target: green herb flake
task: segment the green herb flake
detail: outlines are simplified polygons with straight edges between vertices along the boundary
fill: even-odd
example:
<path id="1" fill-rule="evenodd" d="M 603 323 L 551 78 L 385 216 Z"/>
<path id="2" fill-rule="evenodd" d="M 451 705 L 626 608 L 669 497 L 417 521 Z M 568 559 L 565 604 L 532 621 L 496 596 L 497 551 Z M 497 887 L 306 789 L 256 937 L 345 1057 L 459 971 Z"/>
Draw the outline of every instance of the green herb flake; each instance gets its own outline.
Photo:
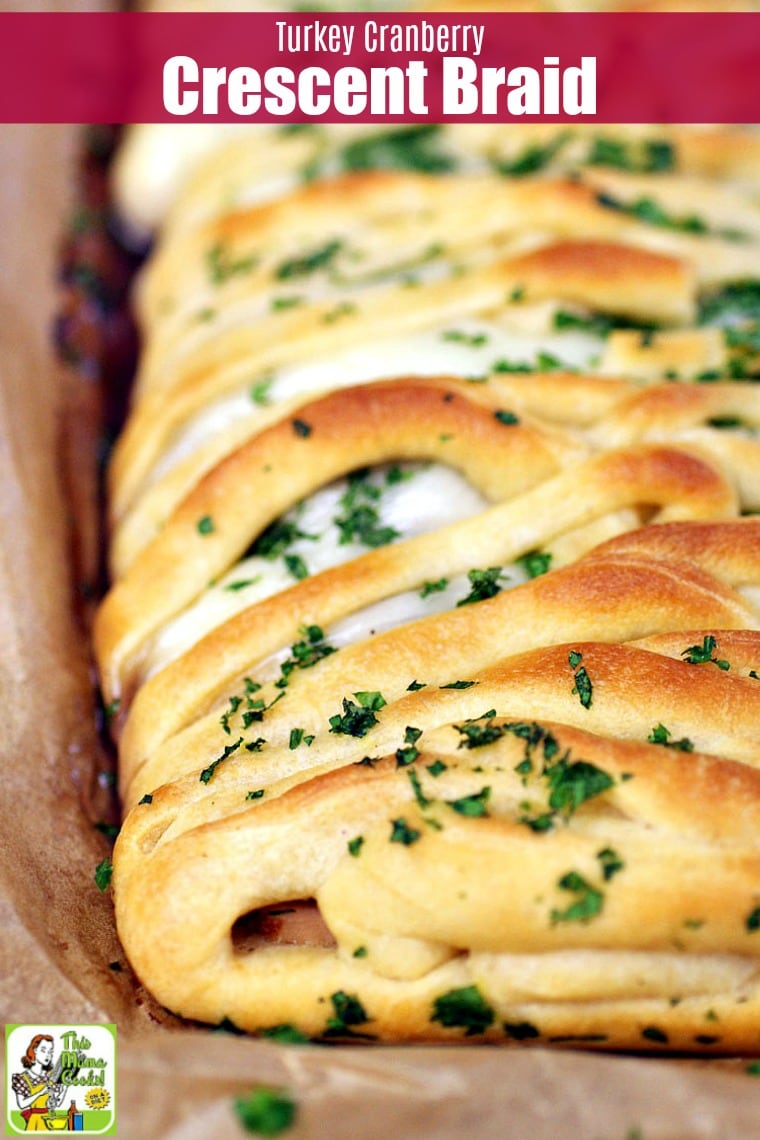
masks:
<path id="1" fill-rule="evenodd" d="M 473 686 L 478 682 L 474 681 L 457 680 L 438 687 L 442 690 L 466 690 Z"/>
<path id="2" fill-rule="evenodd" d="M 379 721 L 375 713 L 384 707 L 386 703 L 382 696 L 379 692 L 359 692 L 352 694 L 357 698 L 358 704 L 345 698 L 342 703 L 343 709 L 343 714 L 337 714 L 329 718 L 330 729 L 331 733 L 362 737 Z"/>
<path id="3" fill-rule="evenodd" d="M 516 560 L 518 565 L 522 567 L 530 579 L 541 576 L 549 571 L 553 557 L 551 553 L 534 550 L 523 555 Z"/>
<path id="4" fill-rule="evenodd" d="M 519 417 L 514 413 L 510 411 L 501 409 L 494 412 L 495 419 L 500 423 L 506 426 L 512 426 L 520 423 Z"/>
<path id="5" fill-rule="evenodd" d="M 310 1039 L 293 1025 L 286 1023 L 280 1024 L 256 1030 L 257 1036 L 283 1044 L 304 1044 L 308 1043 Z"/>
<path id="6" fill-rule="evenodd" d="M 473 569 L 468 572 L 468 577 L 471 587 L 470 592 L 467 596 L 456 603 L 458 607 L 489 599 L 501 592 L 501 581 L 505 579 L 502 567 L 492 567 L 484 570 Z"/>
<path id="7" fill-rule="evenodd" d="M 205 515 L 198 520 L 196 524 L 196 529 L 199 534 L 203 536 L 206 536 L 214 532 L 215 528 L 213 520 L 210 515 Z"/>
<path id="8" fill-rule="evenodd" d="M 287 553 L 283 556 L 283 560 L 288 571 L 291 576 L 298 581 L 302 580 L 310 576 L 308 567 L 304 559 L 300 555 Z"/>
<path id="9" fill-rule="evenodd" d="M 113 866 L 110 858 L 106 857 L 96 866 L 94 874 L 94 881 L 99 891 L 105 892 L 110 885 L 113 871 Z"/>
<path id="10" fill-rule="evenodd" d="M 611 848 L 604 848 L 595 854 L 600 863 L 604 881 L 608 881 L 616 874 L 625 868 L 625 864 L 616 851 Z"/>
<path id="11" fill-rule="evenodd" d="M 354 858 L 358 856 L 365 841 L 363 836 L 360 835 L 355 837 L 347 842 L 347 848 L 350 855 Z"/>
<path id="12" fill-rule="evenodd" d="M 483 1033 L 494 1023 L 494 1011 L 486 1001 L 476 985 L 471 985 L 450 991 L 437 997 L 433 1003 L 433 1011 L 430 1020 L 438 1023 L 447 1028 L 465 1028 L 465 1037 Z"/>
<path id="13" fill-rule="evenodd" d="M 248 1133 L 268 1137 L 277 1136 L 291 1127 L 295 1123 L 297 1116 L 297 1107 L 294 1101 L 284 1090 L 260 1085 L 244 1096 L 234 1098 L 234 1109 L 240 1124 Z"/>
<path id="14" fill-rule="evenodd" d="M 749 1063 L 746 1067 L 746 1073 L 752 1076 L 760 1076 L 760 1060 L 756 1060 Z"/>
<path id="15" fill-rule="evenodd" d="M 671 740 L 671 733 L 662 723 L 658 723 L 652 729 L 647 739 L 648 743 L 656 744 L 676 750 L 690 753 L 694 751 L 694 744 L 690 739 L 685 737 L 678 740 Z"/>
<path id="16" fill-rule="evenodd" d="M 257 575 L 252 578 L 246 579 L 237 579 L 225 585 L 224 590 L 228 592 L 238 592 L 249 587 L 259 582 L 261 578 L 261 575 Z"/>
<path id="17" fill-rule="evenodd" d="M 139 805 L 150 805 L 153 801 L 153 796 L 150 794 L 145 794 L 138 802 Z"/>
<path id="18" fill-rule="evenodd" d="M 557 884 L 559 889 L 571 892 L 578 897 L 564 910 L 553 908 L 550 915 L 552 924 L 569 921 L 587 922 L 600 913 L 603 907 L 604 895 L 594 888 L 577 871 L 570 871 L 561 877 Z"/>
<path id="19" fill-rule="evenodd" d="M 282 295 L 271 298 L 270 307 L 272 312 L 286 311 L 299 306 L 304 303 L 304 297 L 292 294 L 290 295 Z"/>
<path id="20" fill-rule="evenodd" d="M 275 277 L 279 280 L 287 280 L 307 276 L 319 270 L 324 269 L 332 265 L 343 246 L 343 242 L 339 239 L 332 239 L 303 256 L 283 261 L 275 270 Z"/>
<path id="21" fill-rule="evenodd" d="M 582 706 L 587 709 L 591 706 L 593 698 L 593 688 L 592 683 L 585 668 L 582 664 L 582 654 L 576 651 L 570 651 L 568 658 L 568 662 L 575 672 L 575 682 L 571 692 L 577 695 Z"/>
<path id="22" fill-rule="evenodd" d="M 361 959 L 366 957 L 368 953 L 367 946 L 359 946 L 352 952 L 352 957 L 357 959 Z"/>
<path id="23" fill-rule="evenodd" d="M 460 330 L 446 330 L 441 335 L 443 340 L 449 342 L 460 343 L 469 347 L 474 347 L 478 348 L 487 345 L 489 338 L 487 334 L 483 333 L 467 333 Z"/>
<path id="24" fill-rule="evenodd" d="M 745 926 L 748 932 L 757 932 L 760 928 L 760 906 L 757 906 L 749 913 L 745 921 Z"/>
<path id="25" fill-rule="evenodd" d="M 217 285 L 223 284 L 232 277 L 252 271 L 258 265 L 258 258 L 253 255 L 236 258 L 232 257 L 222 242 L 217 242 L 212 248 L 207 251 L 205 259 L 206 270 L 212 284 Z"/>
<path id="26" fill-rule="evenodd" d="M 295 417 L 292 422 L 292 426 L 295 434 L 301 438 L 307 438 L 311 435 L 313 430 L 312 426 L 303 420 Z"/>
<path id="27" fill-rule="evenodd" d="M 488 816 L 487 803 L 492 789 L 486 786 L 476 793 L 453 800 L 445 801 L 456 813 L 472 818 Z"/>
<path id="28" fill-rule="evenodd" d="M 338 991 L 330 995 L 335 1015 L 327 1020 L 327 1028 L 324 1037 L 347 1036 L 357 1036 L 352 1029 L 353 1026 L 366 1024 L 370 1020 L 360 1000 L 354 995 L 348 994 L 344 991 Z"/>
<path id="29" fill-rule="evenodd" d="M 423 809 L 430 806 L 432 801 L 424 795 L 418 774 L 415 770 L 412 769 L 407 771 L 407 775 L 411 784 L 417 804 Z"/>
<path id="30" fill-rule="evenodd" d="M 614 786 L 614 780 L 608 773 L 592 764 L 583 760 L 569 762 L 564 757 L 545 770 L 545 776 L 550 788 L 549 805 L 554 811 L 562 812 L 569 817 L 584 802 L 600 794 Z"/>
<path id="31" fill-rule="evenodd" d="M 457 164 L 454 158 L 441 149 L 443 137 L 440 124 L 422 123 L 395 129 L 354 140 L 346 145 L 338 154 L 341 169 L 350 171 L 379 169 L 410 170 L 425 173 L 446 173 L 455 169 Z"/>
<path id="32" fill-rule="evenodd" d="M 407 686 L 407 692 L 415 692 L 420 690 L 426 687 L 426 683 L 424 683 L 414 680 Z"/>
<path id="33" fill-rule="evenodd" d="M 411 846 L 421 838 L 421 832 L 409 826 L 403 816 L 391 821 L 391 830 L 390 841 L 407 846 Z"/>
<path id="34" fill-rule="evenodd" d="M 419 593 L 421 598 L 425 599 L 431 595 L 446 590 L 450 580 L 446 578 L 442 578 L 436 581 L 425 581 Z"/>
<path id="35" fill-rule="evenodd" d="M 95 829 L 109 839 L 114 839 L 118 836 L 120 828 L 118 824 L 112 824 L 102 820 L 99 820 L 93 824 Z"/>
<path id="36" fill-rule="evenodd" d="M 508 177 L 522 177 L 533 174 L 549 165 L 569 138 L 568 132 L 560 132 L 545 145 L 531 144 L 525 147 L 515 158 L 495 160 L 493 164 L 495 170 L 498 174 Z"/>
<path id="37" fill-rule="evenodd" d="M 199 778 L 201 783 L 208 784 L 213 777 L 219 765 L 223 762 L 241 746 L 243 742 L 242 736 L 233 744 L 226 746 L 222 754 L 208 766 L 201 771 Z"/>
<path id="38" fill-rule="evenodd" d="M 250 398 L 254 404 L 261 406 L 265 406 L 271 403 L 270 391 L 272 383 L 272 378 L 262 380 L 258 381 L 251 385 L 249 392 Z"/>
<path id="39" fill-rule="evenodd" d="M 426 766 L 428 772 L 435 778 L 439 777 L 442 773 L 448 769 L 448 765 L 439 759 L 437 759 L 430 764 Z"/>
<path id="40" fill-rule="evenodd" d="M 258 789 L 256 790 L 252 790 L 247 793 L 245 799 L 247 801 L 254 801 L 262 798 L 265 793 L 265 789 Z"/>
<path id="41" fill-rule="evenodd" d="M 728 671 L 730 667 L 729 661 L 716 657 L 717 645 L 716 638 L 712 635 L 705 635 L 702 645 L 696 645 L 686 648 L 681 654 L 687 664 L 700 664 L 713 663 L 723 671 Z"/>

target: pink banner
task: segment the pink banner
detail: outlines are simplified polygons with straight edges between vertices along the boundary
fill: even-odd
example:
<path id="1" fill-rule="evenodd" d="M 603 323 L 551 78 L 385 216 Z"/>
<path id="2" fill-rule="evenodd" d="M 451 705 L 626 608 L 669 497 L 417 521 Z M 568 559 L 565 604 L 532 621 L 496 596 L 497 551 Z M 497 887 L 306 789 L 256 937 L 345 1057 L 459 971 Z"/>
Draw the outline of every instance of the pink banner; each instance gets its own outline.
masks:
<path id="1" fill-rule="evenodd" d="M 370 14 L 339 13 L 189 14 L 8 13 L 0 15 L 0 122 L 250 121 L 255 122 L 449 122 L 550 121 L 739 123 L 760 121 L 760 14 L 453 14 L 445 16 L 386 12 Z"/>

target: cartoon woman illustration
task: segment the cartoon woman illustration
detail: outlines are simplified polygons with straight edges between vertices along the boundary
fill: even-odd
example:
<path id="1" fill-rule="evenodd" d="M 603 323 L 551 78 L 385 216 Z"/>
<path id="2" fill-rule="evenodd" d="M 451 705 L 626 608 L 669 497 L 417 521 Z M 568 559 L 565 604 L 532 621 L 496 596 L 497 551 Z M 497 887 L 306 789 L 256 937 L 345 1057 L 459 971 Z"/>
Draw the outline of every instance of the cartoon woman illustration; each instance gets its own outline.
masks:
<path id="1" fill-rule="evenodd" d="M 12 1086 L 21 1114 L 26 1122 L 25 1131 L 48 1131 L 43 1116 L 59 1105 L 64 1095 L 64 1086 L 56 1083 L 51 1074 L 53 1067 L 53 1038 L 48 1035 L 39 1034 L 32 1038 L 25 1054 L 20 1060 L 25 1071 L 12 1075 Z"/>

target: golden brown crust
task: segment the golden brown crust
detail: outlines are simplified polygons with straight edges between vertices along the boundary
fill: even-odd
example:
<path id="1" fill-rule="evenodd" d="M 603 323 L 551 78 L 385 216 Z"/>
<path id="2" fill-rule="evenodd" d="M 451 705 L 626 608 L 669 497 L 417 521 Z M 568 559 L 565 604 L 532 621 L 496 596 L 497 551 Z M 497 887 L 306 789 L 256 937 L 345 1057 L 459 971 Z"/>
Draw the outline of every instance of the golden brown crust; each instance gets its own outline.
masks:
<path id="1" fill-rule="evenodd" d="M 760 933 L 757 838 L 760 699 L 760 520 L 737 515 L 760 507 L 760 403 L 748 378 L 760 368 L 752 322 L 760 213 L 742 181 L 756 172 L 760 150 L 739 132 L 650 127 L 569 129 L 566 138 L 546 124 L 522 133 L 487 126 L 442 132 L 451 153 L 477 155 L 473 174 L 356 173 L 297 186 L 275 200 L 245 195 L 252 159 L 200 179 L 168 229 L 141 287 L 146 346 L 135 405 L 112 468 L 115 586 L 98 619 L 98 651 L 107 699 L 119 698 L 121 788 L 128 811 L 113 860 L 118 923 L 130 960 L 161 1002 L 194 1019 L 232 1020 L 249 1031 L 289 1021 L 309 1035 L 367 1035 L 386 1041 L 535 1040 L 617 1048 L 729 1051 L 756 1048 Z M 335 508 L 319 540 L 336 531 L 336 557 L 287 555 L 271 577 L 256 542 L 265 529 L 355 501 L 334 480 L 365 464 L 434 459 L 439 499 L 451 496 L 449 521 L 364 539 L 345 561 Z M 291 184 L 306 151 L 271 139 L 261 153 Z M 536 178 L 495 176 L 534 144 L 550 149 Z M 385 476 L 375 471 L 361 492 L 371 517 Z M 273 407 L 251 407 L 244 390 L 271 384 Z M 340 164 L 341 135 L 326 131 L 325 149 Z M 267 579 L 248 596 L 247 573 Z"/>

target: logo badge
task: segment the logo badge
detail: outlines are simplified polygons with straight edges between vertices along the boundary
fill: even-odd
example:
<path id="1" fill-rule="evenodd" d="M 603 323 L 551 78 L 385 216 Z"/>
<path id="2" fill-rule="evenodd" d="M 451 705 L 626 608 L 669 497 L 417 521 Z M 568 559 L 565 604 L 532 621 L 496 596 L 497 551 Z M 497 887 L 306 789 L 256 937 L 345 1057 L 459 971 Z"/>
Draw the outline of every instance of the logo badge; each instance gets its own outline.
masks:
<path id="1" fill-rule="evenodd" d="M 5 1026 L 6 1135 L 16 1136 L 35 1131 L 103 1136 L 116 1135 L 116 1026 L 112 1024 L 92 1025 L 69 1025 L 18 1024 Z"/>

